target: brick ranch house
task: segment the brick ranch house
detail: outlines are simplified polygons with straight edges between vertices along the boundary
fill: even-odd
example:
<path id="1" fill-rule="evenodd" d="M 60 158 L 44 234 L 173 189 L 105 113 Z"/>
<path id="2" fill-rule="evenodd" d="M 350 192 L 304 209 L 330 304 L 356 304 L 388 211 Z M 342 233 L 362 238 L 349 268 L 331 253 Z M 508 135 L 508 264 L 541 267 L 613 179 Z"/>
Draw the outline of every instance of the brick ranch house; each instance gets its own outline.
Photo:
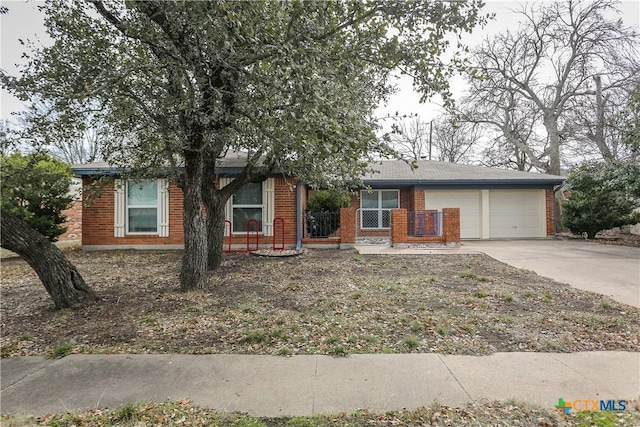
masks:
<path id="1" fill-rule="evenodd" d="M 340 227 L 327 237 L 310 237 L 305 223 L 307 202 L 313 191 L 302 183 L 281 174 L 272 176 L 262 183 L 246 185 L 227 202 L 226 213 L 225 248 L 237 249 L 263 247 L 352 247 L 360 239 L 385 239 L 395 246 L 429 243 L 457 244 L 462 239 L 545 238 L 555 235 L 554 189 L 565 180 L 560 176 L 532 173 L 422 160 L 414 170 L 403 161 L 382 161 L 373 165 L 376 172 L 364 177 L 365 189 L 355 192 L 351 199 L 351 206 L 340 211 Z M 104 163 L 73 166 L 74 173 L 82 179 L 84 188 L 107 175 L 113 177 L 91 203 L 84 200 L 82 214 L 82 245 L 85 250 L 108 249 L 178 249 L 183 247 L 182 190 L 164 178 L 135 182 L 121 179 L 117 170 Z M 217 186 L 225 186 L 241 169 L 241 159 L 226 158 L 221 162 L 216 179 Z"/>

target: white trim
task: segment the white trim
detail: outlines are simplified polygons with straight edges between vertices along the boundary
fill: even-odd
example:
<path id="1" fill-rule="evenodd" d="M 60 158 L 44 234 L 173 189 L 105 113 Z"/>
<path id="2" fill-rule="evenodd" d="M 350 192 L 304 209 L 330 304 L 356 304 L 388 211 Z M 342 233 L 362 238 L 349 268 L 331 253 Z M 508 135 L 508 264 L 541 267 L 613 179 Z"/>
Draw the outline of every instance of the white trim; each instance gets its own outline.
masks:
<path id="1" fill-rule="evenodd" d="M 169 210 L 169 183 L 167 179 L 158 179 L 157 183 L 159 195 L 158 200 L 159 208 L 158 217 L 159 227 L 158 231 L 159 237 L 169 237 L 169 217 L 170 219 Z"/>
<path id="2" fill-rule="evenodd" d="M 262 186 L 263 196 L 263 210 L 262 215 L 263 219 L 262 224 L 263 232 L 264 236 L 273 236 L 274 231 L 273 229 L 273 225 L 275 210 L 275 178 L 269 178 L 264 181 Z"/>
<path id="3" fill-rule="evenodd" d="M 400 206 L 400 190 L 396 189 L 373 189 L 369 190 L 360 190 L 360 223 L 359 227 L 364 230 L 388 230 L 392 227 L 382 227 L 383 220 L 382 215 L 383 211 L 389 211 L 389 225 L 391 225 L 391 215 L 390 211 L 394 209 L 398 209 Z M 362 197 L 363 192 L 372 193 L 377 191 L 378 197 L 378 208 L 364 208 L 362 205 L 363 198 Z M 378 211 L 378 227 L 363 227 L 363 215 L 364 211 Z M 397 206 L 394 208 L 382 208 L 382 192 L 392 192 L 392 191 L 397 193 Z"/>
<path id="4" fill-rule="evenodd" d="M 231 228 L 227 230 L 227 226 L 225 222 L 224 236 L 228 237 L 230 234 L 230 230 L 231 232 L 233 227 L 232 218 L 232 199 L 233 195 L 227 199 L 224 210 L 225 220 L 231 221 Z M 224 177 L 219 179 L 219 189 L 223 189 L 225 187 L 230 184 L 233 179 Z"/>
<path id="5" fill-rule="evenodd" d="M 114 182 L 114 237 L 119 238 L 125 236 L 126 216 L 126 211 L 125 188 L 124 181 L 120 179 L 115 179 Z"/>
<path id="6" fill-rule="evenodd" d="M 481 231 L 480 238 L 485 239 L 489 239 L 490 235 L 490 217 L 489 213 L 490 209 L 490 191 L 484 188 L 481 192 L 481 213 L 480 211 L 481 219 Z"/>
<path id="7" fill-rule="evenodd" d="M 236 208 L 243 209 L 241 208 L 254 209 L 260 209 L 260 213 L 261 219 L 260 228 L 257 232 L 257 234 L 265 234 L 265 197 L 264 182 L 259 182 L 260 186 L 262 203 L 260 204 L 233 204 L 233 198 L 235 194 L 230 197 L 231 205 L 231 216 L 230 214 L 231 227 L 234 233 L 236 233 L 234 229 L 233 210 Z M 237 233 L 242 233 L 246 233 L 246 231 L 237 231 Z"/>
<path id="8" fill-rule="evenodd" d="M 145 179 L 141 180 L 126 180 L 125 201 L 125 233 L 128 235 L 159 235 L 160 227 L 160 180 L 156 179 L 156 202 L 155 206 L 151 205 L 129 205 L 128 200 L 128 190 L 130 182 L 153 181 L 152 179 Z M 133 232 L 129 231 L 129 208 L 144 208 L 142 209 L 154 208 L 155 207 L 156 211 L 156 231 L 150 232 Z"/>

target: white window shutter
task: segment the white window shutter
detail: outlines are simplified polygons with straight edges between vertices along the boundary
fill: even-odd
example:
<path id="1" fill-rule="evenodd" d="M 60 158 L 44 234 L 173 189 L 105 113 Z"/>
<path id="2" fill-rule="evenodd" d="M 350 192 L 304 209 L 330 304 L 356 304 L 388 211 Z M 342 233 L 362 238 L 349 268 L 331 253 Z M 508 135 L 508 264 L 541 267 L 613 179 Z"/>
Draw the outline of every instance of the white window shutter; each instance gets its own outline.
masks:
<path id="1" fill-rule="evenodd" d="M 232 201 L 233 195 L 227 200 L 225 207 L 225 220 L 233 221 L 232 205 Z M 234 179 L 230 178 L 219 178 L 219 188 L 222 189 Z M 232 226 L 230 227 L 225 223 L 224 236 L 229 236 Z"/>
<path id="2" fill-rule="evenodd" d="M 263 183 L 263 210 L 262 214 L 263 220 L 263 234 L 266 236 L 273 236 L 273 223 L 275 212 L 275 178 L 267 178 Z"/>
<path id="3" fill-rule="evenodd" d="M 159 192 L 158 210 L 159 220 L 159 237 L 169 237 L 169 181 L 166 179 L 158 179 L 157 181 Z"/>
<path id="4" fill-rule="evenodd" d="M 114 237 L 124 237 L 125 233 L 126 215 L 125 180 L 115 179 L 114 182 Z"/>

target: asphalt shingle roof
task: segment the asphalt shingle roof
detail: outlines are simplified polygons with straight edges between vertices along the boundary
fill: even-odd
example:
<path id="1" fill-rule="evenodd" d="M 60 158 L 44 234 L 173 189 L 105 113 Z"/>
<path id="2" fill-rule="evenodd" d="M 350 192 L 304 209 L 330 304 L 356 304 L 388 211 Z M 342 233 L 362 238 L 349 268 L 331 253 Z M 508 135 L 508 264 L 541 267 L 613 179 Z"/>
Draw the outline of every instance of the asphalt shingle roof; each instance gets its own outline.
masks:
<path id="1" fill-rule="evenodd" d="M 499 169 L 480 166 L 466 165 L 435 161 L 421 160 L 417 162 L 418 168 L 413 170 L 407 162 L 398 160 L 376 162 L 371 166 L 378 173 L 371 173 L 362 178 L 366 185 L 385 183 L 393 184 L 466 183 L 537 183 L 560 184 L 566 179 L 561 176 L 529 172 Z M 96 162 L 84 165 L 73 165 L 73 171 L 78 175 L 87 175 L 116 173 L 117 170 L 105 162 Z M 246 157 L 233 153 L 220 161 L 219 166 L 223 168 L 242 168 L 246 161 Z"/>
<path id="2" fill-rule="evenodd" d="M 561 176 L 529 172 L 525 172 L 477 166 L 425 160 L 417 161 L 418 168 L 413 170 L 407 162 L 399 160 L 382 161 L 371 166 L 378 172 L 366 175 L 363 179 L 365 183 L 372 181 L 415 182 L 474 182 L 497 182 L 501 181 L 524 182 L 539 182 L 543 181 L 560 183 L 566 179 Z"/>

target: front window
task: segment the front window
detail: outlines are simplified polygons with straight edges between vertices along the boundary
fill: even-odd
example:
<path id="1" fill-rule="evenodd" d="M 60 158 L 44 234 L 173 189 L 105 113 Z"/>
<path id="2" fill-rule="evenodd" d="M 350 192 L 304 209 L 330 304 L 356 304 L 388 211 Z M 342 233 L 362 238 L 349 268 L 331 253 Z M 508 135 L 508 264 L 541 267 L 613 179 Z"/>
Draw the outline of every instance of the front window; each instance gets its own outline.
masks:
<path id="1" fill-rule="evenodd" d="M 390 228 L 391 210 L 399 208 L 399 190 L 361 190 L 361 228 Z"/>
<path id="2" fill-rule="evenodd" d="M 144 180 L 140 181 L 127 181 L 127 188 L 126 198 L 127 208 L 127 233 L 137 233 L 156 234 L 158 231 L 158 188 L 156 180 Z"/>
<path id="3" fill-rule="evenodd" d="M 247 183 L 232 196 L 232 206 L 233 216 L 232 220 L 234 232 L 244 232 L 249 231 L 262 232 L 262 211 L 263 207 L 262 192 L 262 183 Z"/>

